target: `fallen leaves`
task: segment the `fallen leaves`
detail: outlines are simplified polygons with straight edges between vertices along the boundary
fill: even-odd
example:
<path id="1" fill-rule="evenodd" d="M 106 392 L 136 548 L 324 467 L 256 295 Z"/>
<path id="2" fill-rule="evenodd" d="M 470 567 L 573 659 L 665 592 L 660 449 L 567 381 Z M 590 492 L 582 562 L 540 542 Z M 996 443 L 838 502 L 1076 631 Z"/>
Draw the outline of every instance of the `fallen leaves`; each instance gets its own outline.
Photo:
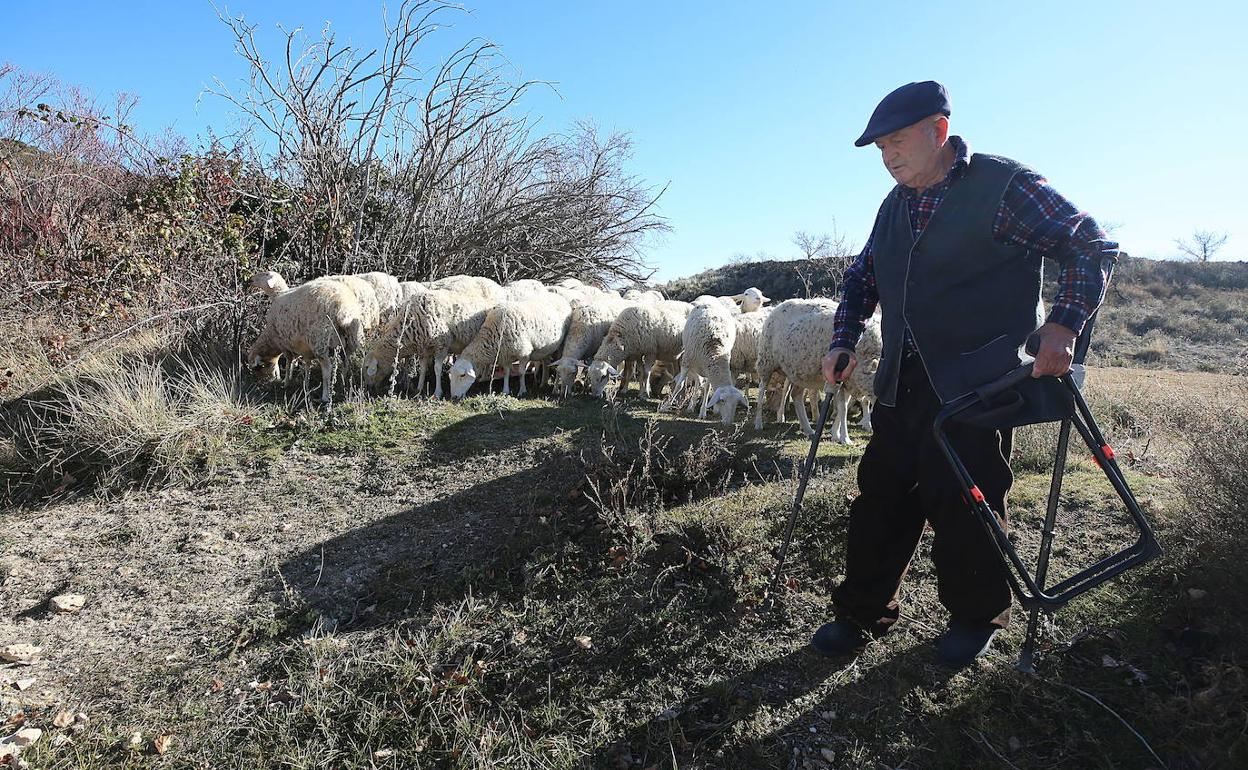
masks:
<path id="1" fill-rule="evenodd" d="M 24 691 L 34 685 L 37 680 L 34 677 L 30 678 L 17 679 L 14 683 L 15 687 L 20 691 Z"/>
<path id="2" fill-rule="evenodd" d="M 576 644 L 583 649 L 590 649 L 592 646 L 592 637 L 583 635 L 573 637 Z"/>
<path id="3" fill-rule="evenodd" d="M 173 736 L 170 734 L 163 734 L 156 737 L 153 741 L 153 750 L 159 755 L 163 756 L 169 749 L 172 743 Z"/>
<path id="4" fill-rule="evenodd" d="M 69 710 L 63 710 L 56 713 L 52 721 L 53 726 L 60 728 L 66 728 L 73 724 L 75 720 L 75 716 L 73 712 Z"/>

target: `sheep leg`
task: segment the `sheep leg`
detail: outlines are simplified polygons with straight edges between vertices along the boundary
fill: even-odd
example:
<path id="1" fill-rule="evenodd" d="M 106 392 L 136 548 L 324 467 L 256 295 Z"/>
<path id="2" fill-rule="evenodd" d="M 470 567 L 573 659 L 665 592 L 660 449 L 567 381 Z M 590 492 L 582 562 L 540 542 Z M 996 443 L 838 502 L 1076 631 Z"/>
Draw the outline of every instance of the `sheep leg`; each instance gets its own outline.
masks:
<path id="1" fill-rule="evenodd" d="M 873 432 L 873 428 L 871 420 L 871 413 L 874 399 L 870 397 L 865 397 L 859 400 L 862 410 L 862 415 L 858 426 L 865 431 L 869 432 Z"/>
<path id="2" fill-rule="evenodd" d="M 792 394 L 792 383 L 786 379 L 783 385 L 780 393 L 779 404 L 777 408 L 777 422 L 784 422 L 787 403 Z"/>
<path id="3" fill-rule="evenodd" d="M 336 368 L 336 358 L 324 358 L 320 360 L 320 365 L 322 377 L 322 384 L 321 403 L 330 403 L 332 398 L 334 379 Z"/>
<path id="4" fill-rule="evenodd" d="M 763 426 L 763 415 L 767 390 L 764 383 L 769 383 L 771 377 L 774 372 L 774 366 L 770 365 L 764 365 L 764 362 L 760 362 L 756 367 L 759 378 L 759 384 L 758 395 L 754 412 L 754 429 L 759 431 Z"/>
<path id="5" fill-rule="evenodd" d="M 511 396 L 510 383 L 510 365 L 503 365 L 503 383 L 502 394 L 506 396 Z"/>
<path id="6" fill-rule="evenodd" d="M 426 380 L 429 363 L 429 357 L 421 357 L 417 359 L 419 369 L 416 388 L 419 395 L 423 396 L 425 393 Z"/>
<path id="7" fill-rule="evenodd" d="M 793 394 L 794 406 L 799 425 L 804 434 L 811 439 L 814 435 L 814 431 L 807 413 L 805 393 L 805 389 L 795 384 L 793 385 Z"/>
<path id="8" fill-rule="evenodd" d="M 711 394 L 711 384 L 709 378 L 704 378 L 702 386 L 702 397 L 701 406 L 699 412 L 699 419 L 706 419 L 708 411 L 708 405 Z"/>
<path id="9" fill-rule="evenodd" d="M 836 391 L 835 400 L 836 413 L 835 416 L 835 423 L 833 431 L 834 440 L 838 443 L 845 445 L 853 444 L 849 437 L 847 419 L 849 402 L 850 398 L 843 387 Z"/>
<path id="10" fill-rule="evenodd" d="M 651 398 L 651 381 L 650 373 L 657 359 L 657 355 L 646 355 L 641 359 L 639 373 L 641 379 L 640 386 L 640 393 L 647 399 Z"/>
<path id="11" fill-rule="evenodd" d="M 525 372 L 529 369 L 530 358 L 520 358 L 520 380 L 518 392 L 518 396 L 522 397 L 527 394 L 527 385 L 525 376 Z M 537 387 L 537 383 L 535 381 L 535 388 Z"/>
<path id="12" fill-rule="evenodd" d="M 433 359 L 433 363 L 435 384 L 434 399 L 443 399 L 442 382 L 442 375 L 446 359 L 446 355 L 441 355 L 435 352 Z"/>

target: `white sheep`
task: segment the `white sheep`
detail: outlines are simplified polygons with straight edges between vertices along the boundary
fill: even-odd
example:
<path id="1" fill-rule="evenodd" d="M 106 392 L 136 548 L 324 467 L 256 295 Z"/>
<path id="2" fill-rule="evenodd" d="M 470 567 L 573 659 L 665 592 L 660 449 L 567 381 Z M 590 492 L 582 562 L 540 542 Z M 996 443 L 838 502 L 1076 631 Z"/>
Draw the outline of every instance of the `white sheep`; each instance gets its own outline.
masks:
<path id="1" fill-rule="evenodd" d="M 397 281 L 384 273 L 363 274 L 374 277 L 368 278 L 358 275 L 337 275 L 325 276 L 317 280 L 331 280 L 345 284 L 356 294 L 362 309 L 366 332 L 376 327 L 381 320 L 382 306 L 375 284 L 389 285 L 377 276 L 385 276 L 394 280 L 397 288 Z M 273 298 L 292 290 L 285 279 L 276 271 L 261 271 L 251 278 L 251 287 Z"/>
<path id="2" fill-rule="evenodd" d="M 518 301 L 533 297 L 541 297 L 550 293 L 547 288 L 542 282 L 535 279 L 520 279 L 507 284 L 503 287 L 507 301 Z"/>
<path id="3" fill-rule="evenodd" d="M 454 291 L 466 294 L 476 294 L 484 298 L 500 302 L 506 299 L 507 295 L 503 287 L 491 279 L 484 277 L 459 274 L 436 280 L 428 284 L 429 288 Z"/>
<path id="4" fill-rule="evenodd" d="M 764 324 L 771 311 L 771 307 L 742 313 L 733 317 L 736 328 L 736 334 L 731 353 L 730 365 L 733 372 L 745 377 L 745 391 L 747 398 L 757 373 L 756 368 L 759 344 Z"/>
<path id="5" fill-rule="evenodd" d="M 813 299 L 809 300 L 788 300 L 775 307 L 763 325 L 756 367 L 760 382 L 766 382 L 777 369 L 781 370 L 793 386 L 793 397 L 798 420 L 803 433 L 813 437 L 814 432 L 807 414 L 806 396 L 822 391 L 826 382 L 822 374 L 822 358 L 834 333 L 836 305 L 832 300 Z M 850 443 L 846 421 L 849 399 L 854 396 L 863 399 L 864 414 L 869 412 L 871 394 L 870 381 L 878 362 L 878 321 L 874 319 L 868 323 L 868 332 L 863 335 L 862 350 L 858 354 L 858 369 L 837 393 L 835 402 L 837 410 L 833 430 L 834 440 L 844 444 Z M 761 388 L 754 415 L 755 429 L 761 428 L 763 423 L 763 395 Z"/>
<path id="6" fill-rule="evenodd" d="M 520 362 L 520 384 L 518 394 L 522 396 L 527 392 L 525 373 L 530 362 L 549 359 L 562 345 L 570 318 L 571 306 L 556 294 L 545 292 L 545 296 L 519 301 L 506 301 L 490 309 L 478 334 L 460 353 L 450 371 L 451 396 L 457 398 L 463 397 L 475 381 L 483 376 L 492 376 L 496 366 L 502 366 L 504 371 L 503 393 L 510 396 L 510 369 L 513 362 Z"/>
<path id="7" fill-rule="evenodd" d="M 348 356 L 363 345 L 365 329 L 365 311 L 355 293 L 341 282 L 327 279 L 315 279 L 293 289 L 284 290 L 275 296 L 266 316 L 265 323 L 258 337 L 248 350 L 247 359 L 250 369 L 270 378 L 276 377 L 278 360 L 283 354 L 319 361 L 322 374 L 322 402 L 331 401 L 339 355 Z"/>
<path id="8" fill-rule="evenodd" d="M 443 398 L 442 375 L 444 363 L 449 355 L 460 353 L 479 333 L 488 312 L 496 303 L 477 294 L 438 290 L 429 290 L 415 296 L 400 307 L 365 353 L 363 368 L 366 383 L 374 386 L 389 379 L 395 360 L 412 357 L 420 362 L 417 390 L 423 394 L 428 363 L 433 363 L 435 383 L 434 398 Z"/>
<path id="9" fill-rule="evenodd" d="M 629 302 L 647 304 L 656 304 L 666 300 L 660 291 L 654 290 L 644 290 L 637 288 L 629 288 L 623 292 L 622 297 Z"/>
<path id="10" fill-rule="evenodd" d="M 417 281 L 405 281 L 400 283 L 400 304 L 406 302 L 417 295 L 432 290 L 429 283 Z"/>
<path id="11" fill-rule="evenodd" d="M 739 305 L 741 313 L 754 313 L 759 311 L 770 299 L 764 295 L 761 291 L 755 287 L 750 287 L 731 298 Z"/>
<path id="12" fill-rule="evenodd" d="M 557 377 L 564 396 L 570 395 L 579 371 L 588 365 L 587 361 L 599 348 L 611 325 L 629 304 L 618 296 L 602 293 L 599 297 L 592 299 L 579 299 L 571 302 L 571 317 L 561 356 L 556 363 Z"/>
<path id="13" fill-rule="evenodd" d="M 725 425 L 731 423 L 739 406 L 748 406 L 746 395 L 735 386 L 730 366 L 731 356 L 736 336 L 736 325 L 733 313 L 724 305 L 722 298 L 704 295 L 695 300 L 682 331 L 681 371 L 674 382 L 671 395 L 661 408 L 669 407 L 675 403 L 681 391 L 689 387 L 695 393 L 700 381 L 704 379 L 706 392 L 703 396 L 699 417 L 705 419 L 709 407 L 714 407 Z"/>
<path id="14" fill-rule="evenodd" d="M 401 302 L 403 293 L 399 280 L 392 275 L 382 271 L 365 272 L 349 276 L 365 281 L 372 287 L 377 298 L 380 317 L 387 320 Z"/>
<path id="15" fill-rule="evenodd" d="M 611 325 L 588 370 L 588 380 L 594 396 L 601 396 L 609 380 L 623 377 L 620 389 L 621 393 L 628 388 L 628 370 L 624 364 L 639 364 L 640 392 L 646 398 L 651 397 L 648 374 L 657 361 L 664 361 L 674 373 L 680 370 L 679 358 L 683 344 L 682 337 L 684 326 L 692 307 L 688 302 L 666 301 L 631 305 L 623 310 Z"/>

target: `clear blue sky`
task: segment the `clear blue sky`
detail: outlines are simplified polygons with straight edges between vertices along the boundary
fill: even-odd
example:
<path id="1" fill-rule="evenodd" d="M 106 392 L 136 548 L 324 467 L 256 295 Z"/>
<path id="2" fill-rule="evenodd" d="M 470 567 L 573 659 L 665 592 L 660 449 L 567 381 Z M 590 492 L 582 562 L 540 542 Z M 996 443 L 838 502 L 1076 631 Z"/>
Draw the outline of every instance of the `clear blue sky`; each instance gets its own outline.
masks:
<path id="1" fill-rule="evenodd" d="M 1248 259 L 1248 228 L 1232 184 L 1248 176 L 1248 44 L 1248 2 L 1200 2 L 891 3 L 787 2 L 522 2 L 467 0 L 473 12 L 442 33 L 438 47 L 479 35 L 497 42 L 525 78 L 556 81 L 558 93 L 534 93 L 524 106 L 554 132 L 581 118 L 631 133 L 635 144 L 634 171 L 655 184 L 671 183 L 660 207 L 675 231 L 647 251 L 660 279 L 680 276 L 723 263 L 735 253 L 795 256 L 789 239 L 795 230 L 828 231 L 835 225 L 861 245 L 880 201 L 892 184 L 873 149 L 851 146 L 880 97 L 900 83 L 933 78 L 947 84 L 953 100 L 953 129 L 980 150 L 1008 155 L 1039 169 L 1065 195 L 1103 221 L 1115 224 L 1124 249 L 1139 256 L 1173 256 L 1173 239 L 1201 228 L 1231 232 L 1222 258 Z M 229 123 L 229 105 L 200 92 L 216 77 L 233 84 L 244 73 L 212 5 L 201 0 L 85 2 L 3 0 L 0 58 L 108 94 L 126 90 L 142 98 L 136 122 L 153 133 L 167 125 L 192 137 Z M 343 38 L 365 45 L 380 37 L 380 3 L 236 0 L 223 6 L 273 32 L 276 22 L 315 30 L 328 19 Z"/>

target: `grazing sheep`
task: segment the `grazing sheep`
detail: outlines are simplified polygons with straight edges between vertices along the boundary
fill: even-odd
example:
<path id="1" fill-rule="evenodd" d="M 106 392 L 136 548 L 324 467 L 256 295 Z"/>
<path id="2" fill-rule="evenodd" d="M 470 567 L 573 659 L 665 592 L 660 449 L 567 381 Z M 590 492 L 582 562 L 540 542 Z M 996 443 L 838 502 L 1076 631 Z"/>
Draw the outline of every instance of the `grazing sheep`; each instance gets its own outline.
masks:
<path id="1" fill-rule="evenodd" d="M 877 313 L 867 320 L 864 331 L 856 347 L 855 356 L 859 362 L 838 393 L 836 421 L 834 425 L 834 437 L 837 443 L 848 444 L 852 443 L 848 434 L 847 412 L 851 400 L 857 400 L 860 405 L 862 413 L 858 426 L 867 431 L 872 431 L 871 411 L 875 402 L 874 379 L 882 353 L 881 316 Z"/>
<path id="2" fill-rule="evenodd" d="M 623 368 L 625 363 L 640 364 L 640 393 L 647 398 L 651 397 L 648 373 L 657 361 L 665 361 L 676 372 L 680 371 L 679 357 L 683 346 L 682 337 L 684 326 L 692 307 L 689 303 L 665 300 L 661 302 L 637 304 L 625 308 L 611 325 L 588 370 L 588 379 L 594 396 L 602 396 L 608 380 L 623 377 L 619 391 L 626 391 L 628 383 L 628 369 Z"/>
<path id="3" fill-rule="evenodd" d="M 484 298 L 499 302 L 507 299 L 507 293 L 499 284 L 488 278 L 477 276 L 470 276 L 460 274 L 436 280 L 427 285 L 432 289 L 440 289 L 454 291 L 466 294 L 475 294 Z"/>
<path id="4" fill-rule="evenodd" d="M 599 348 L 611 325 L 628 304 L 622 298 L 604 293 L 596 299 L 581 299 L 572 301 L 569 328 L 562 351 L 562 355 L 556 363 L 557 379 L 565 397 L 571 394 L 572 387 L 580 370 L 588 365 L 587 360 Z"/>
<path id="5" fill-rule="evenodd" d="M 435 380 L 434 398 L 443 398 L 442 371 L 448 355 L 460 353 L 479 333 L 488 312 L 496 303 L 477 294 L 430 289 L 411 298 L 397 311 L 365 353 L 363 369 L 366 383 L 375 386 L 389 379 L 395 360 L 409 357 L 416 358 L 420 363 L 417 391 L 423 393 L 428 362 L 432 361 Z"/>
<path id="6" fill-rule="evenodd" d="M 270 378 L 276 377 L 278 360 L 282 354 L 316 360 L 320 363 L 322 375 L 322 402 L 331 401 L 338 356 L 348 356 L 361 347 L 364 340 L 366 314 L 356 294 L 342 282 L 325 279 L 315 279 L 295 288 L 283 291 L 275 296 L 266 316 L 265 323 L 258 337 L 248 350 L 247 359 L 250 369 Z"/>
<path id="7" fill-rule="evenodd" d="M 384 273 L 371 273 L 366 275 L 375 277 L 369 278 L 353 275 L 339 275 L 325 276 L 315 280 L 330 280 L 345 284 L 356 294 L 361 304 L 366 331 L 375 328 L 380 321 L 382 310 L 375 283 L 385 284 L 385 280 L 376 276 L 386 276 L 398 284 L 396 280 Z M 274 299 L 292 290 L 285 279 L 276 271 L 261 271 L 252 278 L 250 286 Z"/>
<path id="8" fill-rule="evenodd" d="M 381 270 L 366 273 L 354 274 L 348 277 L 358 278 L 368 283 L 372 288 L 377 298 L 380 317 L 386 320 L 400 304 L 402 296 L 401 285 L 397 278 Z"/>
<path id="9" fill-rule="evenodd" d="M 814 432 L 807 414 L 806 398 L 823 390 L 825 383 L 822 373 L 822 357 L 833 334 L 836 303 L 830 300 L 788 300 L 775 307 L 764 322 L 756 367 L 760 381 L 766 381 L 779 368 L 792 384 L 795 409 L 802 431 L 812 438 Z M 869 400 L 872 396 L 870 382 L 879 356 L 878 319 L 868 323 L 869 332 L 863 334 L 863 348 L 858 354 L 858 366 L 853 376 L 837 391 L 836 402 L 837 409 L 833 432 L 834 440 L 844 444 L 850 442 L 846 420 L 849 399 L 856 396 L 863 399 L 864 412 L 869 411 Z M 763 421 L 763 399 L 761 391 L 754 415 L 755 428 L 761 428 Z"/>
<path id="10" fill-rule="evenodd" d="M 730 366 L 731 353 L 736 339 L 736 325 L 733 314 L 726 308 L 721 298 L 704 295 L 695 300 L 682 331 L 681 371 L 674 382 L 672 393 L 661 408 L 673 406 L 681 391 L 691 385 L 695 394 L 700 380 L 705 379 L 708 393 L 703 397 L 699 418 L 705 419 L 709 407 L 714 406 L 724 424 L 731 423 L 739 406 L 749 406 L 745 393 L 735 387 Z M 714 388 L 713 394 L 709 394 L 709 388 Z"/>
<path id="11" fill-rule="evenodd" d="M 408 301 L 418 294 L 426 292 L 431 289 L 430 284 L 424 282 L 414 281 L 405 281 L 400 283 L 400 304 Z"/>
<path id="12" fill-rule="evenodd" d="M 547 359 L 559 350 L 567 330 L 571 311 L 570 305 L 556 294 L 546 292 L 546 296 L 515 302 L 503 302 L 490 309 L 478 334 L 461 352 L 450 371 L 451 397 L 463 397 L 474 382 L 482 376 L 492 376 L 496 366 L 502 366 L 504 372 L 503 393 L 510 396 L 510 367 L 515 360 L 520 362 L 520 383 L 518 395 L 524 396 L 527 391 L 525 373 L 531 361 Z"/>
<path id="13" fill-rule="evenodd" d="M 503 287 L 508 301 L 519 301 L 533 297 L 541 297 L 550 293 L 548 289 L 542 282 L 535 279 L 520 279 L 507 284 Z"/>
<path id="14" fill-rule="evenodd" d="M 820 390 L 824 382 L 821 366 L 821 359 L 833 332 L 836 303 L 829 300 L 793 300 L 784 301 L 774 308 L 764 323 L 760 339 L 756 368 L 760 382 L 767 382 L 778 368 L 795 387 L 794 399 L 801 428 L 809 437 L 814 435 L 807 418 L 802 396 L 797 388 Z M 754 427 L 761 430 L 763 422 L 763 398 L 761 388 L 754 415 Z"/>
<path id="15" fill-rule="evenodd" d="M 764 324 L 771 311 L 771 307 L 742 313 L 733 317 L 736 328 L 735 341 L 732 348 L 730 364 L 732 372 L 745 377 L 745 392 L 748 398 L 754 378 L 757 374 L 756 368 L 758 349 Z"/>
<path id="16" fill-rule="evenodd" d="M 623 292 L 623 299 L 633 303 L 650 304 L 656 304 L 666 300 L 660 291 L 654 290 L 643 290 L 636 288 L 630 288 Z"/>

